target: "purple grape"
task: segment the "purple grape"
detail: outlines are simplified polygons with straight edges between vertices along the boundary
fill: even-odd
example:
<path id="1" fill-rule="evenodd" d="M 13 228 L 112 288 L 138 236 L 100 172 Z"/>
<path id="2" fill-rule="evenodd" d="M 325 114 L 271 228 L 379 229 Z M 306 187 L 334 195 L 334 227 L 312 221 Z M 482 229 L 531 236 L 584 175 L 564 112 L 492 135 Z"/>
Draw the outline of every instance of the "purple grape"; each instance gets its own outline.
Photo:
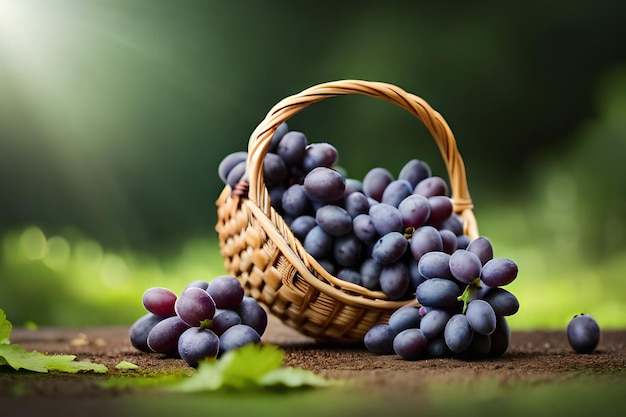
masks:
<path id="1" fill-rule="evenodd" d="M 411 328 L 402 331 L 397 334 L 393 341 L 394 352 L 405 360 L 416 360 L 425 356 L 427 341 L 426 337 L 423 334 L 420 329 L 415 328 Z"/>
<path id="2" fill-rule="evenodd" d="M 333 245 L 333 257 L 339 267 L 358 267 L 361 263 L 363 259 L 363 243 L 353 234 L 351 233 L 344 236 L 335 237 Z"/>
<path id="3" fill-rule="evenodd" d="M 590 315 L 585 313 L 581 313 L 574 316 L 567 325 L 567 336 L 569 344 L 577 353 L 584 354 L 589 354 L 593 352 L 599 343 L 600 337 L 600 329 L 598 324 L 594 318 Z"/>
<path id="4" fill-rule="evenodd" d="M 340 279 L 344 281 L 352 283 L 358 285 L 362 285 L 362 278 L 360 273 L 358 270 L 351 268 L 343 268 L 338 270 L 336 276 Z"/>
<path id="5" fill-rule="evenodd" d="M 493 248 L 491 243 L 488 238 L 480 235 L 477 239 L 471 240 L 467 246 L 467 250 L 472 253 L 476 254 L 481 261 L 482 265 L 484 265 L 493 258 Z"/>
<path id="6" fill-rule="evenodd" d="M 164 319 L 164 317 L 156 315 L 152 313 L 148 313 L 135 321 L 131 326 L 129 332 L 129 337 L 131 345 L 142 352 L 154 352 L 150 348 L 147 341 L 150 332 L 155 325 Z"/>
<path id="7" fill-rule="evenodd" d="M 390 355 L 395 353 L 393 346 L 393 341 L 397 334 L 397 332 L 390 327 L 388 323 L 380 323 L 371 327 L 366 333 L 364 337 L 364 343 L 366 348 L 371 352 L 383 355 Z"/>
<path id="8" fill-rule="evenodd" d="M 510 316 L 516 313 L 519 309 L 519 301 L 513 294 L 505 289 L 498 287 L 488 289 L 483 299 L 490 304 L 498 316 Z"/>
<path id="9" fill-rule="evenodd" d="M 358 214 L 353 220 L 352 228 L 355 235 L 363 242 L 367 244 L 375 242 L 379 236 L 368 214 Z"/>
<path id="10" fill-rule="evenodd" d="M 231 153 L 224 157 L 218 166 L 218 175 L 224 184 L 228 184 L 228 177 L 233 168 L 239 164 L 239 163 L 244 162 L 244 167 L 248 155 L 246 151 L 240 151 Z"/>
<path id="11" fill-rule="evenodd" d="M 489 355 L 491 350 L 491 336 L 478 333 L 474 332 L 472 340 L 465 353 L 472 358 L 481 358 Z"/>
<path id="12" fill-rule="evenodd" d="M 312 210 L 311 203 L 306 194 L 303 186 L 299 184 L 293 184 L 286 189 L 282 195 L 281 206 L 284 213 L 294 218 L 303 215 L 310 213 Z"/>
<path id="13" fill-rule="evenodd" d="M 413 188 L 420 182 L 425 179 L 431 176 L 432 174 L 430 166 L 426 162 L 416 159 L 412 159 L 405 164 L 398 175 L 398 179 L 405 180 L 409 182 Z"/>
<path id="14" fill-rule="evenodd" d="M 398 333 L 404 330 L 412 328 L 419 328 L 421 321 L 421 316 L 419 312 L 419 308 L 415 306 L 409 305 L 400 308 L 393 312 L 389 319 L 388 323 L 390 327 Z"/>
<path id="15" fill-rule="evenodd" d="M 205 280 L 199 279 L 200 280 L 195 280 L 187 284 L 185 288 L 183 289 L 186 289 L 190 287 L 196 287 L 201 288 L 205 290 L 208 288 L 209 282 Z"/>
<path id="16" fill-rule="evenodd" d="M 437 176 L 433 176 L 424 179 L 417 184 L 413 193 L 422 195 L 426 197 L 439 196 L 443 196 L 448 194 L 448 188 L 447 184 L 443 178 Z"/>
<path id="17" fill-rule="evenodd" d="M 306 195 L 311 201 L 323 203 L 331 203 L 341 198 L 344 193 L 346 184 L 343 175 L 333 169 L 324 167 L 316 167 L 305 176 L 303 184 L 303 188 Z"/>
<path id="18" fill-rule="evenodd" d="M 382 268 L 380 276 L 380 285 L 381 289 L 390 299 L 395 300 L 401 299 L 406 293 L 410 283 L 410 279 L 408 267 L 404 262 L 397 262 L 392 264 L 386 265 Z"/>
<path id="19" fill-rule="evenodd" d="M 210 281 L 209 285 L 206 291 L 211 297 L 215 303 L 216 308 L 223 309 L 234 309 L 239 305 L 244 295 L 244 290 L 238 279 L 232 276 L 226 275 L 219 276 Z"/>
<path id="20" fill-rule="evenodd" d="M 151 287 L 145 291 L 142 297 L 142 303 L 146 310 L 158 316 L 165 317 L 170 317 L 176 314 L 174 306 L 178 296 L 172 291 L 163 287 Z"/>
<path id="21" fill-rule="evenodd" d="M 233 310 L 218 310 L 215 315 L 211 324 L 211 328 L 216 335 L 220 336 L 229 328 L 237 324 L 241 324 L 241 318 L 237 312 Z"/>
<path id="22" fill-rule="evenodd" d="M 314 216 L 309 215 L 304 215 L 294 218 L 290 224 L 290 228 L 291 228 L 295 236 L 302 242 L 306 236 L 311 229 L 317 225 L 316 221 Z"/>
<path id="23" fill-rule="evenodd" d="M 362 181 L 352 178 L 346 178 L 345 181 L 345 186 L 344 195 L 347 196 L 351 194 L 356 192 L 363 193 L 363 190 Z"/>
<path id="24" fill-rule="evenodd" d="M 214 316 L 216 306 L 215 302 L 209 293 L 206 291 L 196 287 L 190 287 L 183 291 L 175 303 L 175 311 L 179 318 L 189 326 L 196 327 L 201 326 L 202 322 L 206 320 L 211 320 Z"/>
<path id="25" fill-rule="evenodd" d="M 234 188 L 237 183 L 242 179 L 246 171 L 247 167 L 247 161 L 242 161 L 237 164 L 230 170 L 226 179 L 226 184 L 232 188 Z"/>
<path id="26" fill-rule="evenodd" d="M 352 218 L 354 218 L 360 214 L 368 214 L 370 206 L 369 202 L 367 198 L 363 193 L 359 192 L 353 192 L 345 196 L 345 208 Z"/>
<path id="27" fill-rule="evenodd" d="M 282 136 L 276 148 L 276 153 L 284 160 L 287 165 L 294 166 L 298 166 L 301 164 L 305 154 L 308 143 L 306 136 L 302 132 L 294 131 L 289 131 Z"/>
<path id="28" fill-rule="evenodd" d="M 220 354 L 251 344 L 257 344 L 261 343 L 261 336 L 255 329 L 248 325 L 244 324 L 238 324 L 229 328 L 223 333 L 219 339 L 219 350 Z"/>
<path id="29" fill-rule="evenodd" d="M 404 230 L 402 216 L 397 207 L 384 203 L 381 203 L 371 206 L 368 213 L 371 221 L 375 228 L 377 233 L 382 236 L 390 232 L 403 232 Z"/>
<path id="30" fill-rule="evenodd" d="M 452 279 L 453 277 L 450 268 L 450 264 L 449 264 L 451 256 L 443 251 L 432 251 L 424 254 L 418 262 L 418 271 L 420 275 L 427 279 L 434 278 L 441 278 Z"/>
<path id="31" fill-rule="evenodd" d="M 268 148 L 268 152 L 275 153 L 278 146 L 283 137 L 289 130 L 288 126 L 286 122 L 282 122 L 276 129 L 271 139 L 270 144 Z"/>
<path id="32" fill-rule="evenodd" d="M 380 289 L 380 274 L 382 270 L 382 265 L 374 260 L 373 258 L 366 258 L 361 265 L 360 269 L 361 281 L 362 281 L 361 285 L 371 290 L 376 290 Z"/>
<path id="33" fill-rule="evenodd" d="M 458 302 L 457 298 L 461 295 L 461 291 L 456 283 L 450 280 L 442 278 L 431 278 L 420 284 L 416 289 L 416 299 L 421 304 L 429 307 L 442 308 L 451 306 Z"/>
<path id="34" fill-rule="evenodd" d="M 465 314 L 470 325 L 475 332 L 484 335 L 489 335 L 495 331 L 496 323 L 496 314 L 495 312 L 489 303 L 483 300 L 478 299 L 470 302 L 467 306 Z"/>
<path id="35" fill-rule="evenodd" d="M 240 304 L 235 310 L 240 316 L 242 324 L 250 326 L 261 336 L 264 334 L 268 323 L 267 313 L 255 299 L 249 296 L 244 296 Z"/>
<path id="36" fill-rule="evenodd" d="M 321 206 L 315 213 L 315 218 L 318 225 L 326 232 L 333 236 L 342 236 L 352 232 L 352 218 L 348 212 L 343 208 L 332 204 Z"/>
<path id="37" fill-rule="evenodd" d="M 384 235 L 377 241 L 372 249 L 372 258 L 381 264 L 385 265 L 393 263 L 401 259 L 408 247 L 408 242 L 405 236 L 401 233 L 393 231 Z"/>
<path id="38" fill-rule="evenodd" d="M 190 326 L 184 322 L 177 316 L 172 316 L 162 320 L 154 326 L 147 336 L 147 343 L 149 347 L 153 352 L 165 354 L 169 356 L 178 356 L 178 340 L 181 334 L 189 328 Z"/>
<path id="39" fill-rule="evenodd" d="M 308 172 L 317 167 L 332 167 L 336 162 L 338 154 L 337 149 L 332 145 L 328 143 L 314 143 L 308 145 L 305 149 L 305 154 L 302 163 L 303 171 Z"/>
<path id="40" fill-rule="evenodd" d="M 438 227 L 439 229 L 452 231 L 457 237 L 461 237 L 464 233 L 463 226 L 463 220 L 458 214 L 454 213 L 443 221 Z M 462 246 L 464 248 L 468 245 L 466 244 Z M 464 238 L 469 239 L 466 235 Z M 460 243 L 458 246 L 461 247 Z"/>
<path id="41" fill-rule="evenodd" d="M 504 316 L 497 316 L 496 327 L 495 331 L 490 335 L 491 345 L 489 356 L 497 357 L 503 355 L 506 351 L 510 342 L 511 332 L 508 324 Z"/>
<path id="42" fill-rule="evenodd" d="M 439 230 L 440 235 L 442 239 L 443 247 L 442 251 L 451 255 L 455 250 L 459 249 L 458 245 L 459 245 L 458 239 L 456 235 L 452 231 L 445 229 L 441 229 L 443 230 Z"/>
<path id="43" fill-rule="evenodd" d="M 449 266 L 453 277 L 464 283 L 470 283 L 481 276 L 482 264 L 478 256 L 473 253 L 463 249 L 457 249 L 450 257 Z"/>
<path id="44" fill-rule="evenodd" d="M 331 235 L 327 233 L 318 225 L 318 226 L 313 227 L 305 237 L 303 244 L 306 251 L 315 259 L 319 260 L 327 258 L 331 256 L 333 248 L 333 239 Z"/>
<path id="45" fill-rule="evenodd" d="M 412 235 L 410 241 L 410 249 L 415 259 L 419 261 L 424 254 L 433 251 L 443 251 L 443 242 L 439 231 L 435 228 L 431 226 L 422 226 L 415 230 Z"/>
<path id="46" fill-rule="evenodd" d="M 438 195 L 427 198 L 430 208 L 430 215 L 428 219 L 428 223 L 432 225 L 439 225 L 451 216 L 453 212 L 453 204 L 451 198 L 442 195 Z"/>
<path id="47" fill-rule="evenodd" d="M 465 315 L 461 314 L 454 314 L 448 321 L 444 330 L 444 338 L 447 345 L 450 350 L 455 353 L 461 353 L 467 350 L 471 343 L 473 335 L 473 331 Z"/>
<path id="48" fill-rule="evenodd" d="M 409 182 L 405 180 L 395 180 L 388 184 L 383 193 L 381 198 L 381 202 L 396 207 L 406 198 L 412 195 L 413 188 Z"/>
<path id="49" fill-rule="evenodd" d="M 448 347 L 443 336 L 442 335 L 429 340 L 428 341 L 426 352 L 428 357 L 435 358 L 445 358 L 450 357 L 454 354 Z"/>
<path id="50" fill-rule="evenodd" d="M 288 176 L 289 172 L 287 166 L 284 161 L 279 155 L 272 153 L 267 153 L 264 158 L 263 169 L 263 177 L 266 185 L 269 186 L 280 184 L 286 180 Z"/>
<path id="51" fill-rule="evenodd" d="M 498 287 L 507 285 L 514 281 L 518 273 L 518 266 L 513 260 L 506 258 L 493 258 L 486 263 L 482 268 L 481 280 L 490 287 Z"/>
<path id="52" fill-rule="evenodd" d="M 436 338 L 442 334 L 449 319 L 451 318 L 452 314 L 450 311 L 443 309 L 430 309 L 427 313 L 423 315 L 420 324 L 420 328 L 425 336 L 430 340 Z"/>
<path id="53" fill-rule="evenodd" d="M 208 358 L 216 358 L 219 351 L 220 341 L 219 337 L 210 329 L 204 329 L 196 327 L 191 327 L 182 333 L 178 340 L 178 352 L 181 358 L 191 367 L 197 368 L 199 361 Z"/>
<path id="54" fill-rule="evenodd" d="M 366 173 L 363 179 L 363 193 L 367 196 L 379 202 L 382 200 L 382 196 L 386 187 L 394 180 L 393 176 L 387 169 L 380 167 L 375 167 Z"/>
<path id="55" fill-rule="evenodd" d="M 430 206 L 426 197 L 414 194 L 401 201 L 398 206 L 403 222 L 403 226 L 406 228 L 411 227 L 416 229 L 424 224 L 430 215 Z"/>

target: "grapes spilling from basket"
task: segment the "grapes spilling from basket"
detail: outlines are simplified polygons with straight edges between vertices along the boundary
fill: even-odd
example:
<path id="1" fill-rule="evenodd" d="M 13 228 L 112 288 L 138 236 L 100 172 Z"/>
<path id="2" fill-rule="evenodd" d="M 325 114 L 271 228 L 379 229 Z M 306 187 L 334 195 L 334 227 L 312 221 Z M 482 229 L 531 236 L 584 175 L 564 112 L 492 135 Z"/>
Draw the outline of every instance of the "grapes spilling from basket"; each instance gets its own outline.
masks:
<path id="1" fill-rule="evenodd" d="M 330 143 L 310 143 L 304 133 L 289 130 L 285 122 L 276 129 L 263 162 L 263 177 L 273 207 L 286 222 L 309 254 L 331 274 L 340 279 L 384 294 L 389 300 L 416 300 L 420 307 L 408 306 L 396 311 L 389 322 L 376 325 L 364 337 L 365 346 L 372 352 L 388 354 L 395 353 L 406 359 L 460 355 L 476 357 L 501 355 L 508 348 L 509 330 L 505 317 L 516 313 L 519 307 L 517 298 L 503 287 L 516 279 L 518 268 L 512 259 L 495 257 L 490 240 L 483 236 L 472 239 L 465 233 L 463 220 L 454 210 L 447 183 L 443 178 L 432 174 L 430 166 L 425 161 L 410 159 L 396 176 L 383 167 L 372 168 L 360 179 L 345 177 L 337 166 L 338 152 Z M 225 156 L 218 168 L 218 173 L 223 182 L 233 188 L 246 176 L 247 152 L 241 151 Z"/>
<path id="2" fill-rule="evenodd" d="M 235 277 L 226 275 L 217 277 L 210 281 L 199 280 L 189 283 L 179 295 L 165 287 L 150 287 L 143 293 L 142 303 L 147 313 L 135 321 L 130 329 L 129 335 L 132 346 L 141 351 L 183 358 L 191 367 L 197 367 L 199 361 L 206 358 L 215 358 L 227 351 L 235 349 L 251 343 L 260 343 L 267 326 L 267 313 L 253 298 L 244 295 L 244 289 Z"/>

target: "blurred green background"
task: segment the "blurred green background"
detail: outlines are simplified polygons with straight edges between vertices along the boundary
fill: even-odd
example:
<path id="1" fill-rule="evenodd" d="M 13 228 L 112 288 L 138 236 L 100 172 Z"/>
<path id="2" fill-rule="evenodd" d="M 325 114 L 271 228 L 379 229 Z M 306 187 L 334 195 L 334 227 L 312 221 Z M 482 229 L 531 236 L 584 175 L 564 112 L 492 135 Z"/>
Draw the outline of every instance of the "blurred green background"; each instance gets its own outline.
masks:
<path id="1" fill-rule="evenodd" d="M 166 286 L 178 292 L 193 279 L 210 279 L 224 272 L 217 245 L 215 201 L 223 186 L 216 173 L 220 160 L 230 152 L 246 149 L 249 135 L 276 101 L 317 83 L 351 77 L 393 83 L 427 100 L 451 124 L 464 159 L 481 234 L 491 238 L 497 256 L 513 258 L 521 268 L 517 281 L 509 286 L 521 301 L 521 310 L 509 320 L 513 329 L 564 328 L 573 315 L 584 311 L 595 316 L 602 328 L 625 328 L 626 168 L 626 4 L 612 1 L 438 2 L 297 2 L 121 0 L 0 0 L 0 306 L 16 326 L 30 322 L 48 325 L 129 324 L 144 313 L 140 297 L 148 286 Z M 376 165 L 396 172 L 412 157 L 428 161 L 436 175 L 446 176 L 435 144 L 418 121 L 402 110 L 379 100 L 352 96 L 332 99 L 306 109 L 289 121 L 290 129 L 305 131 L 310 141 L 330 141 L 339 149 L 341 165 L 357 178 Z"/>

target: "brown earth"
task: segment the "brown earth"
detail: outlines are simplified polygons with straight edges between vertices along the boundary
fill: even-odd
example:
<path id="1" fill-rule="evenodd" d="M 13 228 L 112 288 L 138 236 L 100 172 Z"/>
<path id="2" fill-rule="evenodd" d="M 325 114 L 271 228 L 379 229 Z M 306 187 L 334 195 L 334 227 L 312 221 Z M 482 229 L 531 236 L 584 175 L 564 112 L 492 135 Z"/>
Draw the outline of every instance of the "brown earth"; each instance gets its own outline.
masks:
<path id="1" fill-rule="evenodd" d="M 503 356 L 495 359 L 470 361 L 459 359 L 430 359 L 407 361 L 393 355 L 376 355 L 360 347 L 323 345 L 303 336 L 270 317 L 269 326 L 263 338 L 264 342 L 280 345 L 286 352 L 285 365 L 301 367 L 332 378 L 350 378 L 358 382 L 360 387 L 368 387 L 394 395 L 417 391 L 427 383 L 439 382 L 443 383 L 494 377 L 503 384 L 523 380 L 545 381 L 578 373 L 589 374 L 623 372 L 626 367 L 626 330 L 603 332 L 599 346 L 591 355 L 576 354 L 568 344 L 564 331 L 513 332 L 509 348 Z M 20 344 L 28 350 L 76 355 L 78 360 L 85 360 L 106 365 L 110 371 L 104 375 L 86 373 L 71 375 L 55 373 L 46 375 L 0 369 L 0 416 L 41 415 L 38 411 L 52 400 L 58 408 L 60 400 L 67 399 L 73 406 L 88 399 L 120 398 L 133 393 L 124 389 L 104 389 L 100 383 L 104 378 L 135 372 L 116 370 L 115 365 L 122 361 L 134 362 L 143 373 L 166 371 L 177 372 L 192 372 L 182 360 L 137 351 L 129 343 L 127 327 L 96 327 L 91 328 L 43 328 L 33 331 L 17 328 L 12 331 L 11 342 Z"/>

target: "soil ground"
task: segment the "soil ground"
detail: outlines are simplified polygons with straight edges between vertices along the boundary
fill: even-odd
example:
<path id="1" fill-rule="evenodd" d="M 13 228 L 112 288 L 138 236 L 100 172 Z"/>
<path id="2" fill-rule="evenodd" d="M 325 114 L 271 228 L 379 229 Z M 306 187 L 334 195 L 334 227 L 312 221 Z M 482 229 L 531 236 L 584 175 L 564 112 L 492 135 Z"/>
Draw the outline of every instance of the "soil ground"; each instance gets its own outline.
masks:
<path id="1" fill-rule="evenodd" d="M 551 331 L 513 332 L 509 348 L 503 356 L 495 359 L 472 361 L 457 359 L 430 359 L 407 361 L 393 355 L 376 355 L 361 347 L 319 344 L 270 317 L 268 328 L 263 337 L 264 342 L 280 345 L 286 352 L 285 364 L 304 368 L 331 378 L 349 378 L 357 381 L 360 392 L 372 391 L 395 398 L 404 398 L 427 390 L 426 384 L 456 384 L 465 381 L 496 380 L 499 385 L 528 381 L 535 383 L 599 375 L 611 384 L 611 378 L 626 391 L 624 373 L 626 369 L 626 331 L 603 331 L 599 347 L 591 354 L 583 355 L 575 353 L 568 344 L 565 332 Z M 86 360 L 105 365 L 110 369 L 104 376 L 87 373 L 72 375 L 55 373 L 39 374 L 0 369 L 0 416 L 46 415 L 51 408 L 59 412 L 52 415 L 105 415 L 106 408 L 89 406 L 107 400 L 138 396 L 133 390 L 103 388 L 100 382 L 105 378 L 135 371 L 120 371 L 114 367 L 122 360 L 139 365 L 141 372 L 190 372 L 190 368 L 181 360 L 137 351 L 130 345 L 127 327 L 96 327 L 92 328 L 43 328 L 33 331 L 17 328 L 12 331 L 11 342 L 20 344 L 28 350 L 76 355 L 78 360 Z"/>

